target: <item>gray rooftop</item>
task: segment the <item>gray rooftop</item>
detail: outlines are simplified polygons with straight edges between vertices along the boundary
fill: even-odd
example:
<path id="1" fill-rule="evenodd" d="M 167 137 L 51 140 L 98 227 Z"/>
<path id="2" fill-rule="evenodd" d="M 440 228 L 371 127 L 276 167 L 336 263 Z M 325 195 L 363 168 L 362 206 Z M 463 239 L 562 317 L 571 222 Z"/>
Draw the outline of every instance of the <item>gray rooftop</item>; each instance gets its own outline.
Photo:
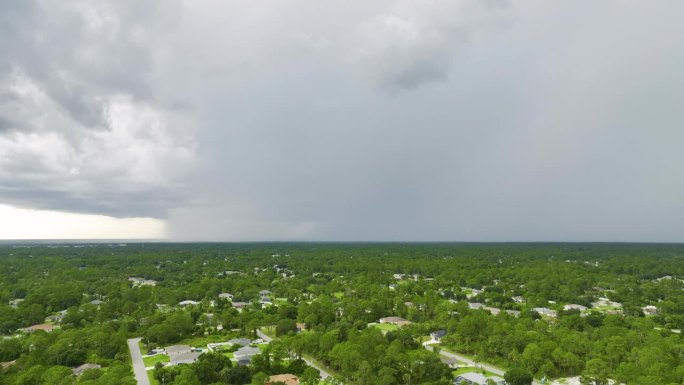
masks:
<path id="1" fill-rule="evenodd" d="M 227 341 L 232 345 L 236 345 L 245 346 L 250 344 L 251 342 L 251 340 L 246 338 L 237 338 Z"/>
<path id="2" fill-rule="evenodd" d="M 174 345 L 165 348 L 166 353 L 170 355 L 173 354 L 177 354 L 186 353 L 191 351 L 191 347 L 187 345 Z"/>
<path id="3" fill-rule="evenodd" d="M 188 353 L 184 353 L 178 354 L 173 356 L 170 361 L 169 365 L 187 364 L 195 362 L 197 359 L 202 353 L 198 352 L 186 352 Z"/>

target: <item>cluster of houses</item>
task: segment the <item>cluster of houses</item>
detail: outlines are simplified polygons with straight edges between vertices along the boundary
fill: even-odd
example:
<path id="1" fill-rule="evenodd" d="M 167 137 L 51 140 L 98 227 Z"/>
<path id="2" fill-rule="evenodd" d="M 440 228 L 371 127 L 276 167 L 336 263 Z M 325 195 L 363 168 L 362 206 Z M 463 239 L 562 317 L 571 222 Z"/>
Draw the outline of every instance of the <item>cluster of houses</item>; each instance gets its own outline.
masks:
<path id="1" fill-rule="evenodd" d="M 471 303 L 469 301 L 468 305 L 471 310 L 475 310 L 480 309 L 488 311 L 491 314 L 495 316 L 499 314 L 502 310 L 501 309 L 493 307 L 486 306 L 485 304 L 475 302 Z M 505 312 L 515 317 L 519 317 L 521 313 L 519 312 L 521 311 L 513 310 L 503 310 Z M 456 301 L 451 300 L 451 301 L 456 302 Z"/>
<path id="2" fill-rule="evenodd" d="M 507 385 L 504 379 L 497 376 L 493 376 L 487 377 L 482 374 L 475 372 L 470 372 L 458 375 L 454 380 L 454 385 L 491 385 L 489 384 L 498 385 Z"/>
<path id="3" fill-rule="evenodd" d="M 239 365 L 249 365 L 254 356 L 261 353 L 261 349 L 250 345 L 256 342 L 246 338 L 235 338 L 226 342 L 216 343 L 209 343 L 206 349 L 213 352 L 220 350 L 222 346 L 240 346 L 240 348 L 233 352 L 233 360 Z M 174 345 L 161 349 L 154 349 L 149 356 L 153 356 L 159 354 L 166 354 L 169 358 L 169 362 L 164 365 L 170 366 L 194 363 L 205 349 L 191 347 L 188 345 Z"/>
<path id="4" fill-rule="evenodd" d="M 149 279 L 145 279 L 140 277 L 129 277 L 127 281 L 132 282 L 133 287 L 148 286 L 156 286 L 157 282 L 157 281 Z"/>

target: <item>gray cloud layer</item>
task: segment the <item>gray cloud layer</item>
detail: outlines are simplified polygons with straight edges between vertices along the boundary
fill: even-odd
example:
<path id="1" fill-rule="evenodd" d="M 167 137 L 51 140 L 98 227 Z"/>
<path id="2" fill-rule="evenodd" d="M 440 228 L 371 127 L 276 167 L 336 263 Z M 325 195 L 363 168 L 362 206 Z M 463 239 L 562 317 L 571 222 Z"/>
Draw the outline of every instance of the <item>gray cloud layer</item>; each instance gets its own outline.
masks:
<path id="1" fill-rule="evenodd" d="M 0 201 L 23 206 L 124 216 L 150 215 L 167 219 L 173 239 L 450 240 L 568 240 L 681 241 L 684 224 L 684 181 L 680 169 L 684 162 L 681 102 L 684 92 L 684 46 L 680 44 L 682 4 L 626 2 L 465 1 L 461 0 L 343 2 L 300 1 L 160 2 L 81 1 L 68 3 L 6 2 L 1 6 L 0 65 Z"/>

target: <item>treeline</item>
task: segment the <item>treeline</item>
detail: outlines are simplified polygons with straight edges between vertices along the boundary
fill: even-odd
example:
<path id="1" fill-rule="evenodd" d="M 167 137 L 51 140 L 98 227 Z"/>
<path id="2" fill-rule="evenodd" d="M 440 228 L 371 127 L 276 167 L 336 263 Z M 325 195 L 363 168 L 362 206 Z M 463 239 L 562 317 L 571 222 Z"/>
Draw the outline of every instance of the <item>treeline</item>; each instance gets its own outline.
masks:
<path id="1" fill-rule="evenodd" d="M 610 378 L 630 384 L 680 384 L 684 382 L 682 338 L 676 331 L 684 328 L 684 245 L 612 244 L 379 244 L 271 243 L 263 244 L 164 244 L 94 245 L 90 247 L 0 246 L 0 334 L 17 335 L 17 329 L 45 322 L 46 317 L 60 315 L 59 329 L 51 333 L 37 332 L 0 342 L 0 362 L 18 361 L 0 373 L 0 384 L 42 384 L 46 380 L 37 373 L 50 373 L 50 379 L 64 373 L 64 381 L 78 381 L 65 370 L 89 361 L 104 367 L 77 380 L 105 383 L 112 372 L 125 382 L 133 378 L 127 363 L 126 337 L 142 336 L 152 345 L 170 344 L 207 334 L 253 336 L 256 329 L 272 324 L 284 339 L 268 353 L 268 364 L 249 370 L 249 379 L 224 360 L 212 360 L 217 383 L 254 382 L 288 367 L 291 355 L 317 358 L 352 384 L 419 384 L 440 384 L 450 380 L 450 374 L 433 354 L 422 350 L 418 339 L 439 328 L 448 330 L 443 346 L 509 368 L 523 368 L 533 375 L 555 377 L 581 375 L 600 384 Z M 561 310 L 565 304 L 589 305 L 602 296 L 621 303 L 623 315 L 592 314 L 587 316 Z M 389 315 L 407 318 L 415 324 L 384 335 L 367 324 Z M 479 302 L 503 310 L 520 311 L 520 317 L 469 309 L 467 302 Z M 203 377 L 193 367 L 165 370 L 175 384 L 178 378 Z M 225 292 L 234 294 L 234 300 L 251 304 L 241 313 L 217 295 Z M 261 307 L 259 290 L 270 289 L 277 306 Z M 556 319 L 543 318 L 530 309 L 546 306 L 560 313 Z M 128 277 L 138 277 L 157 281 L 156 286 L 133 286 Z M 645 317 L 642 306 L 656 305 L 657 315 Z M 179 309 L 179 301 L 196 300 L 200 305 Z M 296 323 L 304 323 L 308 331 L 296 334 Z M 398 281 L 393 274 L 406 274 Z"/>

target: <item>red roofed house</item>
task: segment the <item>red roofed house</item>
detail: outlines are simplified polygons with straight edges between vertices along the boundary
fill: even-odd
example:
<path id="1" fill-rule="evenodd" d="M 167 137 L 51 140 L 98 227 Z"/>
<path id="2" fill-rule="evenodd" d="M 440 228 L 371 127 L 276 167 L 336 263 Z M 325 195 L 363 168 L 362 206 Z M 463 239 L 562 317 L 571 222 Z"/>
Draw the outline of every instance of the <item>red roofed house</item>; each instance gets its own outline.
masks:
<path id="1" fill-rule="evenodd" d="M 298 377 L 294 375 L 290 374 L 279 374 L 281 375 L 276 375 L 270 376 L 265 385 L 272 385 L 276 383 L 283 383 L 287 385 L 299 385 L 300 383 Z"/>
<path id="2" fill-rule="evenodd" d="M 31 333 L 35 331 L 42 330 L 47 332 L 51 332 L 53 329 L 53 325 L 51 324 L 41 324 L 37 325 L 33 325 L 26 328 L 20 329 L 21 330 L 27 333 Z"/>

